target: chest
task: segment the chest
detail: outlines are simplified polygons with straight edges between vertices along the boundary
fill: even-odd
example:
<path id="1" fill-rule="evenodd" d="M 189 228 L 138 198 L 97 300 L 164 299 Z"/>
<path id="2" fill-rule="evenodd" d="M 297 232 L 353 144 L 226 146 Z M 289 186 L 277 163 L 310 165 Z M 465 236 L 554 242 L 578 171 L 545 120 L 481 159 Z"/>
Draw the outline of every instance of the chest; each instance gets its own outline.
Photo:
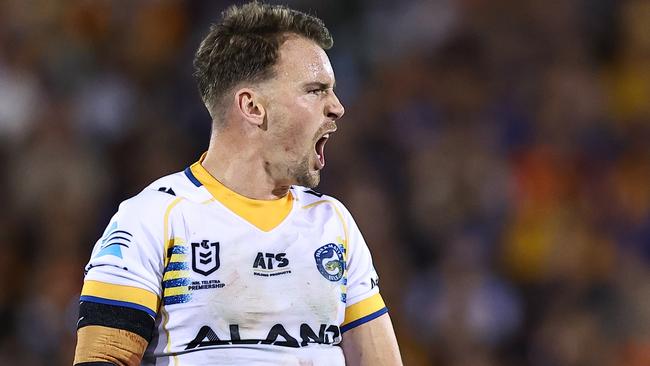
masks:
<path id="1" fill-rule="evenodd" d="M 344 313 L 346 250 L 343 244 L 344 229 L 336 216 L 298 211 L 291 214 L 280 226 L 269 232 L 261 231 L 244 220 L 222 210 L 206 207 L 183 213 L 182 219 L 175 220 L 172 224 L 173 245 L 168 249 L 169 261 L 163 275 L 163 303 L 169 313 L 188 313 L 182 309 L 193 308 L 193 315 L 199 313 L 213 323 L 226 327 L 232 324 L 238 324 L 245 328 L 254 328 L 263 324 L 271 325 L 279 321 L 293 323 L 336 324 L 341 322 Z M 187 318 L 188 323 L 197 319 Z"/>

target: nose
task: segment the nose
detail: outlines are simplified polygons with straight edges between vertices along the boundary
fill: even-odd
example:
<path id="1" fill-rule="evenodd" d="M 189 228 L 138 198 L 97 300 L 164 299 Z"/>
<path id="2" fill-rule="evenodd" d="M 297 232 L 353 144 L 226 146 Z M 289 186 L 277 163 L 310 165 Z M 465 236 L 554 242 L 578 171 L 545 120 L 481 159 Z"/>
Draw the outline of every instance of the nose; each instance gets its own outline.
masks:
<path id="1" fill-rule="evenodd" d="M 327 106 L 327 110 L 326 112 L 327 116 L 333 120 L 337 120 L 341 118 L 345 113 L 345 109 L 338 98 L 334 92 L 329 95 L 331 95 L 331 99 Z"/>

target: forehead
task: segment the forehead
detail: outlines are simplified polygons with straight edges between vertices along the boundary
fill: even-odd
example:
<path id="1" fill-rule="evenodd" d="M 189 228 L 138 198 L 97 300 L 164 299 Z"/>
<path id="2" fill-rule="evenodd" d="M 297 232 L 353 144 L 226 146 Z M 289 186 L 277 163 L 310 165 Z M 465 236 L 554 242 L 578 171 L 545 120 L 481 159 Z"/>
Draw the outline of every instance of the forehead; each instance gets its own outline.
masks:
<path id="1" fill-rule="evenodd" d="M 334 73 L 328 57 L 323 49 L 314 42 L 298 36 L 289 36 L 280 47 L 279 52 L 279 58 L 275 67 L 277 79 L 293 82 L 310 82 L 315 81 L 332 84 L 334 81 Z"/>

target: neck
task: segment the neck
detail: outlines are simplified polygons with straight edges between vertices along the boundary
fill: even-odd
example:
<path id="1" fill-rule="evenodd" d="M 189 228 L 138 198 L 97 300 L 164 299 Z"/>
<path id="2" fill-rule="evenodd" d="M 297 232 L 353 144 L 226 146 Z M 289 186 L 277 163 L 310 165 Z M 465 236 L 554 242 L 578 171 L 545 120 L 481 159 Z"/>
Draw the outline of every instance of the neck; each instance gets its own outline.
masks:
<path id="1" fill-rule="evenodd" d="M 238 136 L 214 135 L 211 139 L 207 154 L 201 164 L 208 172 L 222 184 L 231 190 L 239 194 L 252 199 L 267 200 L 272 200 L 284 197 L 288 192 L 291 185 L 287 182 L 277 182 L 271 176 L 261 153 L 254 148 L 242 149 L 241 146 L 255 146 L 250 143 L 238 143 Z"/>

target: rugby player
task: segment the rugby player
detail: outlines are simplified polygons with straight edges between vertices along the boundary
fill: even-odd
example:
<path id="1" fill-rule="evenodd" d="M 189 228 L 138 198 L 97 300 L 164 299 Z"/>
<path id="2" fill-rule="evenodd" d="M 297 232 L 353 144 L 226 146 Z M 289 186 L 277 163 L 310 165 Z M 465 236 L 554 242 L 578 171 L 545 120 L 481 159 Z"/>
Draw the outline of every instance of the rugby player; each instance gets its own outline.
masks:
<path id="1" fill-rule="evenodd" d="M 334 92 L 335 78 L 326 50 L 334 44 L 321 19 L 281 6 L 271 6 L 255 2 L 226 9 L 219 23 L 213 25 L 197 51 L 194 64 L 200 92 L 213 121 L 208 151 L 186 170 L 158 179 L 137 195 L 121 203 L 92 252 L 81 295 L 75 365 L 402 365 L 391 321 L 378 289 L 378 280 L 367 245 L 349 212 L 338 200 L 314 191 L 325 163 L 325 146 L 345 111 Z"/>

